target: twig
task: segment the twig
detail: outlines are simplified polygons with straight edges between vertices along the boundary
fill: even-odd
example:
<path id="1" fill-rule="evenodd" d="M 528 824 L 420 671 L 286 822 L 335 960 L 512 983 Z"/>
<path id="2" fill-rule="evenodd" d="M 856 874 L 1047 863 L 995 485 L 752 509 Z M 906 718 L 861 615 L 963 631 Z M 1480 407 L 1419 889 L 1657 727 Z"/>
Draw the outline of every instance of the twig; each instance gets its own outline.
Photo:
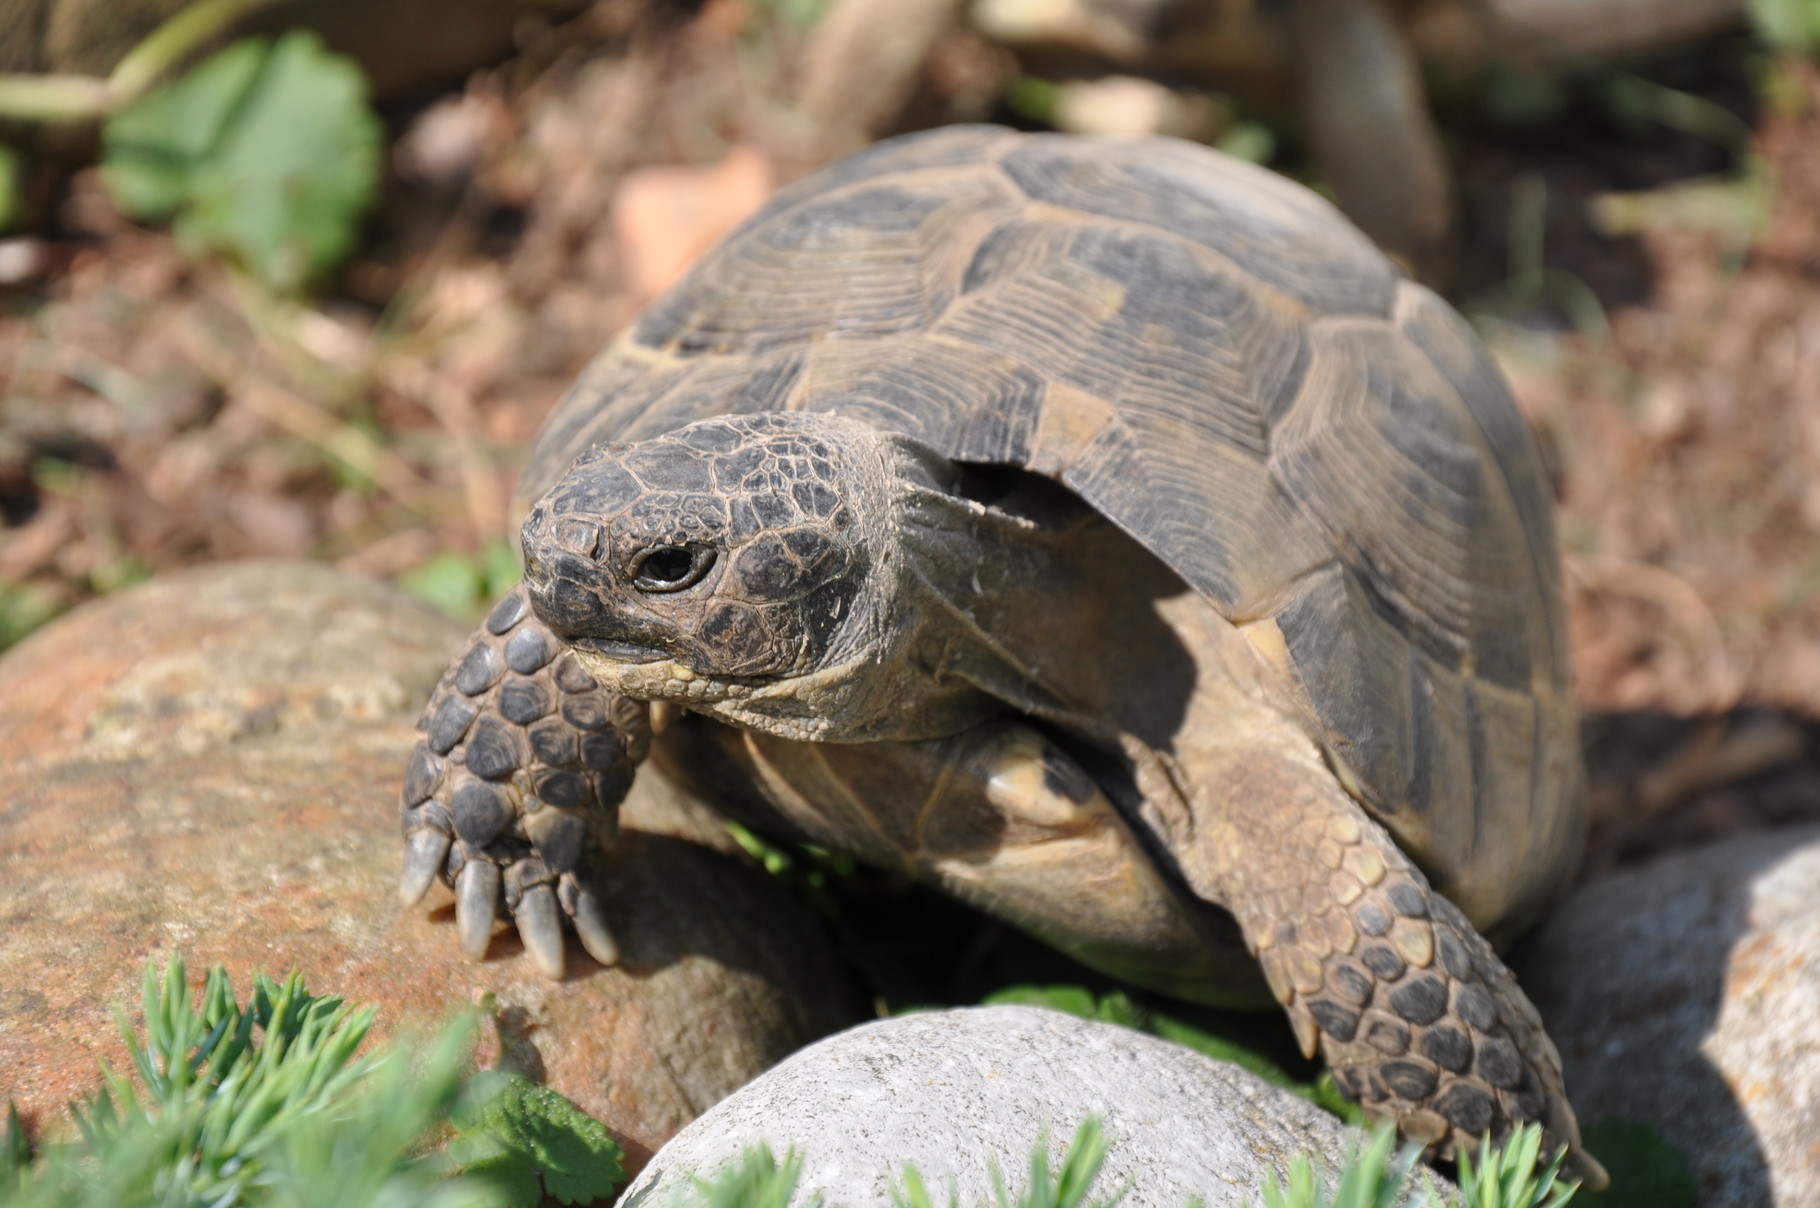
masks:
<path id="1" fill-rule="evenodd" d="M 418 471 L 360 429 L 338 419 L 308 399 L 262 377 L 237 362 L 217 335 L 191 314 L 183 314 L 172 326 L 173 336 L 186 355 L 234 397 L 266 421 L 315 446 L 343 462 L 404 505 L 421 513 L 432 486 Z"/>
<path id="2" fill-rule="evenodd" d="M 108 78 L 69 74 L 0 73 L 0 118 L 51 123 L 72 123 L 102 119 L 141 96 L 167 72 L 196 49 L 249 12 L 273 0 L 198 0 L 163 22 L 123 57 Z"/>

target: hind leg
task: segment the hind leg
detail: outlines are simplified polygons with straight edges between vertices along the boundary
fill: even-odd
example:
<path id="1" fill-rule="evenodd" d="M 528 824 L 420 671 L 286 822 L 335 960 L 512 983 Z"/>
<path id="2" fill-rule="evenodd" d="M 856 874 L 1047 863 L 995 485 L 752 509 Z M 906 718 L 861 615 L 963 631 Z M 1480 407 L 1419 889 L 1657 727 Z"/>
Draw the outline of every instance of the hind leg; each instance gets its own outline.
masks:
<path id="1" fill-rule="evenodd" d="M 1235 914 L 1306 1054 L 1320 1053 L 1345 1091 L 1372 1114 L 1393 1119 L 1403 1134 L 1446 1158 L 1473 1149 L 1484 1132 L 1500 1138 L 1517 1123 L 1540 1122 L 1551 1145 L 1568 1147 L 1571 1163 L 1590 1183 L 1603 1184 L 1603 1171 L 1580 1147 L 1578 1126 L 1565 1094 L 1558 1053 L 1515 978 L 1463 914 L 1431 886 L 1385 830 L 1342 790 L 1314 751 L 1263 739 L 1223 752 L 1204 753 L 1190 810 L 1192 833 L 1177 846 L 1190 885 Z"/>
<path id="2" fill-rule="evenodd" d="M 406 906 L 416 903 L 438 876 L 455 889 L 460 946 L 471 959 L 484 957 L 499 907 L 504 905 L 541 972 L 560 978 L 565 963 L 561 921 L 566 914 L 588 952 L 605 965 L 616 962 L 618 952 L 591 887 L 590 866 L 615 838 L 618 806 L 650 744 L 647 706 L 602 690 L 532 613 L 521 585 L 500 601 L 444 676 L 423 713 L 400 797 L 406 854 L 398 895 Z"/>

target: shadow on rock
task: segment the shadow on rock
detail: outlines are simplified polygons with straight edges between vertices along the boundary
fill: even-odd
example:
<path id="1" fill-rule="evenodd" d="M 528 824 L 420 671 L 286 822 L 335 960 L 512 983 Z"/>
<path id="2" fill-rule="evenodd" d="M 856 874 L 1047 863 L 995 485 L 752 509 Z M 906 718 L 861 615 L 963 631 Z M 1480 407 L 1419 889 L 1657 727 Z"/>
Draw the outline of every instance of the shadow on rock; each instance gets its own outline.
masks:
<path id="1" fill-rule="evenodd" d="M 1685 1155 L 1707 1208 L 1759 1208 L 1820 1203 L 1820 1154 L 1811 1147 L 1820 1125 L 1820 915 L 1820 828 L 1802 826 L 1749 835 L 1599 877 L 1580 887 L 1516 953 L 1514 963 L 1561 1051 L 1570 1095 L 1582 1123 L 1618 1118 L 1649 1122 Z"/>

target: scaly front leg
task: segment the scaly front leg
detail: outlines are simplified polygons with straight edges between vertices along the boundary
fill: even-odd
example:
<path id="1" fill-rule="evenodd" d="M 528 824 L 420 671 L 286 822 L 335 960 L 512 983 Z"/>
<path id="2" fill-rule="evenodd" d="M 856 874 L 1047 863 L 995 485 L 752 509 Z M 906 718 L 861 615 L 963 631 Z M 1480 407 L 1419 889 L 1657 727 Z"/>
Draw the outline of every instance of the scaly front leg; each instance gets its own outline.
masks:
<path id="1" fill-rule="evenodd" d="M 471 960 L 484 957 L 502 899 L 539 971 L 558 979 L 565 968 L 561 916 L 568 915 L 585 949 L 603 964 L 615 964 L 619 953 L 596 896 L 594 866 L 616 836 L 618 808 L 649 745 L 648 707 L 603 690 L 532 612 L 522 584 L 500 601 L 443 678 L 418 723 L 422 735 L 411 755 L 400 799 L 407 851 L 398 896 L 407 907 L 419 901 L 437 875 L 454 888 L 460 946 Z"/>

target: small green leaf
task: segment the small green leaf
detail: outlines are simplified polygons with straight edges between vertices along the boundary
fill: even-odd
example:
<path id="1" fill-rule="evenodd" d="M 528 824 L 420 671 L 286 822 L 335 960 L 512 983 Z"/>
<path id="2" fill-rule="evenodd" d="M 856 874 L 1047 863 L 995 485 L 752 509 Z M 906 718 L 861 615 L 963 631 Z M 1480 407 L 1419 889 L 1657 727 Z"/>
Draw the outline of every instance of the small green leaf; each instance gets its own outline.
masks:
<path id="1" fill-rule="evenodd" d="M 245 38 L 172 83 L 156 89 L 111 118 L 104 129 L 103 181 L 125 212 L 144 219 L 175 218 L 177 237 L 189 248 L 228 254 L 280 293 L 299 291 L 340 261 L 353 246 L 359 219 L 376 191 L 383 131 L 367 103 L 365 79 L 353 61 L 328 52 L 313 33 L 293 30 L 275 41 Z"/>
<path id="2" fill-rule="evenodd" d="M 600 1123 L 557 1092 L 513 1074 L 490 1070 L 472 1080 L 473 1102 L 453 1122 L 464 1143 L 451 1148 L 451 1154 L 466 1172 L 495 1180 L 513 1192 L 513 1203 L 536 1205 L 537 1196 L 521 1200 L 526 1172 L 541 1180 L 543 1190 L 563 1204 L 585 1204 L 608 1198 L 624 1177 L 622 1162 L 625 1155 Z"/>
<path id="3" fill-rule="evenodd" d="M 1652 1124 L 1640 1121 L 1607 1118 L 1583 1129 L 1583 1145 L 1606 1167 L 1612 1181 L 1605 1192 L 1581 1191 L 1579 1199 L 1587 1208 L 1696 1208 L 1700 1201 L 1698 1187 L 1680 1150 L 1660 1136 Z"/>
<path id="4" fill-rule="evenodd" d="M 487 542 L 477 554 L 447 552 L 438 555 L 401 576 L 400 581 L 406 589 L 443 611 L 460 619 L 475 619 L 518 582 L 521 572 L 517 555 L 509 543 L 498 539 Z"/>
<path id="5" fill-rule="evenodd" d="M 266 61 L 270 44 L 260 38 L 240 41 L 207 59 L 181 78 L 146 95 L 111 118 L 103 130 L 102 181 L 117 205 L 131 217 L 155 221 L 170 217 L 190 198 L 196 166 L 216 152 L 228 124 Z"/>
<path id="6" fill-rule="evenodd" d="M 1006 102 L 1012 110 L 1028 120 L 1047 125 L 1053 124 L 1061 88 L 1054 82 L 1034 76 L 1021 76 L 1012 82 L 1006 93 Z"/>
<path id="7" fill-rule="evenodd" d="M 403 574 L 399 580 L 407 590 L 444 612 L 461 619 L 469 619 L 477 614 L 480 600 L 484 598 L 485 574 L 474 556 L 453 552 L 445 552 Z"/>

